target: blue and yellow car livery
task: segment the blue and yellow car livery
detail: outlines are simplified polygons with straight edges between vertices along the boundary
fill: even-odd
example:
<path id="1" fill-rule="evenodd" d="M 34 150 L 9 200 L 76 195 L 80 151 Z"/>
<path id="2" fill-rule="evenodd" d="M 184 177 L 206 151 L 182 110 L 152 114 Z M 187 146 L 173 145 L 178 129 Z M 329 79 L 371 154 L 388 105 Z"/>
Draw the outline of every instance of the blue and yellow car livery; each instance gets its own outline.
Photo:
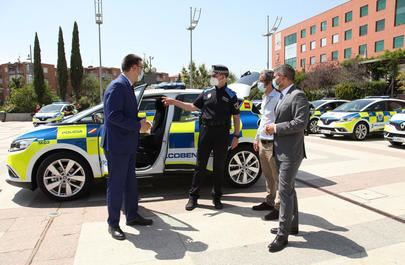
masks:
<path id="1" fill-rule="evenodd" d="M 322 100 L 317 100 L 310 102 L 310 116 L 308 125 L 307 130 L 311 133 L 317 133 L 319 128 L 318 127 L 318 121 L 321 115 L 327 112 L 331 111 L 337 107 L 345 103 L 349 102 L 348 100 L 332 99 L 320 99 Z"/>

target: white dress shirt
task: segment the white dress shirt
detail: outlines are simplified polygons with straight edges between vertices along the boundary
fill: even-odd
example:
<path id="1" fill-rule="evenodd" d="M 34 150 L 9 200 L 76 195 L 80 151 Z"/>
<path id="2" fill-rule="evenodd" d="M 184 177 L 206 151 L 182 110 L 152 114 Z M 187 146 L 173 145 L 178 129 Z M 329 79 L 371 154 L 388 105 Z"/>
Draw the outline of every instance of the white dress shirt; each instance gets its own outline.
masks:
<path id="1" fill-rule="evenodd" d="M 255 139 L 258 140 L 272 140 L 274 139 L 273 135 L 271 135 L 267 134 L 265 130 L 265 126 L 271 123 L 275 123 L 275 108 L 280 97 L 280 92 L 279 92 L 274 89 L 267 95 L 263 95 L 262 103 L 261 108 L 261 118 L 260 125 L 257 132 Z"/>

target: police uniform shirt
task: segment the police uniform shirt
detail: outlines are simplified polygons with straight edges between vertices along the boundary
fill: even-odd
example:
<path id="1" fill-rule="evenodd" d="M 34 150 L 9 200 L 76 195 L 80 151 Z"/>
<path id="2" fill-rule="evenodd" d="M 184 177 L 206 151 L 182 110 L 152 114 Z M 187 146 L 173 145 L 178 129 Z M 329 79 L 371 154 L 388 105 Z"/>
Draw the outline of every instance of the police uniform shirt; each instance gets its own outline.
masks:
<path id="1" fill-rule="evenodd" d="M 235 92 L 226 86 L 222 88 L 215 87 L 208 89 L 201 93 L 193 103 L 196 107 L 200 109 L 202 113 L 202 117 L 201 117 L 203 121 L 212 122 L 216 124 L 230 125 L 230 119 L 231 115 L 236 115 L 240 114 L 239 105 L 237 97 Z"/>

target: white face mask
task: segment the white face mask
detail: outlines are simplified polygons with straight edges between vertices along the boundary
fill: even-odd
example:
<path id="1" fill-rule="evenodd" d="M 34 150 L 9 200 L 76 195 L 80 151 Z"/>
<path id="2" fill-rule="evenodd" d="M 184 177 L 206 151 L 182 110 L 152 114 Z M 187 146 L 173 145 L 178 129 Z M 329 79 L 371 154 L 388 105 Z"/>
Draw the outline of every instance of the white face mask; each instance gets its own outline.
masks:
<path id="1" fill-rule="evenodd" d="M 210 80 L 210 85 L 213 86 L 218 86 L 219 82 L 219 80 L 217 78 L 213 77 L 211 77 Z"/>
<path id="2" fill-rule="evenodd" d="M 265 86 L 263 82 L 258 82 L 257 85 L 257 87 L 260 92 L 264 92 L 265 90 Z"/>
<path id="3" fill-rule="evenodd" d="M 140 74 L 138 76 L 138 80 L 136 81 L 140 82 L 142 79 L 144 75 L 143 69 L 142 69 Z"/>
<path id="4" fill-rule="evenodd" d="M 280 89 L 279 83 L 278 85 L 275 78 L 274 80 L 273 78 L 272 83 L 274 88 L 278 90 Z"/>

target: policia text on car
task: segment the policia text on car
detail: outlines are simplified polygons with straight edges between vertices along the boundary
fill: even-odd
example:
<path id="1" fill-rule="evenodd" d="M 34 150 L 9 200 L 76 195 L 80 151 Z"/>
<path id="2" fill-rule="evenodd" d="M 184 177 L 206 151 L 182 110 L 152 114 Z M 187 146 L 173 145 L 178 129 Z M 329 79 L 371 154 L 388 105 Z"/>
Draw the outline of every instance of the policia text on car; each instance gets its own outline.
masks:
<path id="1" fill-rule="evenodd" d="M 231 149 L 235 148 L 238 144 L 238 139 L 240 135 L 240 124 L 239 105 L 236 94 L 232 90 L 227 87 L 227 78 L 229 74 L 228 67 L 221 65 L 212 65 L 211 76 L 210 82 L 213 87 L 204 91 L 193 103 L 187 103 L 177 100 L 169 98 L 162 99 L 166 105 L 174 105 L 188 111 L 194 111 L 201 110 L 200 125 L 200 132 L 198 141 L 197 160 L 196 170 L 193 177 L 192 186 L 189 192 L 189 200 L 186 206 L 186 210 L 193 210 L 197 205 L 197 200 L 199 197 L 199 192 L 203 177 L 208 173 L 206 168 L 211 151 L 214 157 L 213 161 L 214 185 L 212 192 L 213 202 L 216 209 L 222 209 L 223 206 L 220 200 L 222 193 L 222 181 L 225 169 L 224 167 L 229 143 L 229 131 L 231 127 L 231 116 L 233 116 L 234 126 L 234 133 L 232 138 Z"/>

